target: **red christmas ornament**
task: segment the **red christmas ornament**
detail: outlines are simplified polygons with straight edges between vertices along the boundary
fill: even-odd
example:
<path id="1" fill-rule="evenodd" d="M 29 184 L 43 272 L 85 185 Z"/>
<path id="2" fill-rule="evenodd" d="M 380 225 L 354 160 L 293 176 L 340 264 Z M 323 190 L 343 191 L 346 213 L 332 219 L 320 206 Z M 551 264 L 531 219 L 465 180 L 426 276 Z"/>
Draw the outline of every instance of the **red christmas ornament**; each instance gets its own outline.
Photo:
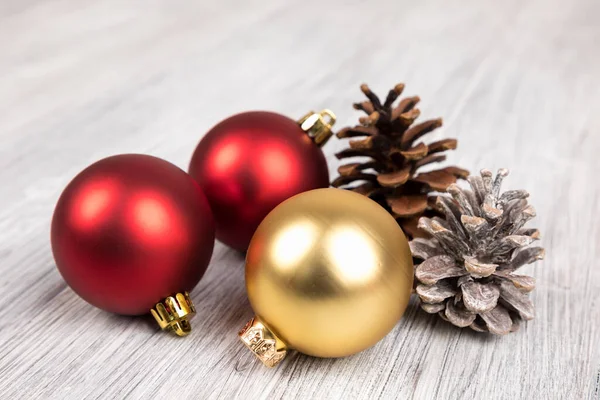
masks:
<path id="1" fill-rule="evenodd" d="M 228 118 L 213 127 L 202 139 L 195 150 L 188 171 L 202 185 L 216 220 L 216 237 L 225 244 L 238 250 L 245 251 L 255 230 L 266 215 L 281 202 L 301 192 L 330 186 L 327 163 L 320 148 L 331 136 L 331 126 L 336 121 L 332 111 L 325 110 L 320 113 L 310 113 L 297 122 L 285 116 L 270 112 L 258 111 L 241 113 Z"/>
<path id="2" fill-rule="evenodd" d="M 208 265 L 213 251 L 215 230 L 214 221 L 206 198 L 197 182 L 182 170 L 166 161 L 146 155 L 127 154 L 106 158 L 91 165 L 74 178 L 62 193 L 53 215 L 51 231 L 52 248 L 58 269 L 71 288 L 82 298 L 98 308 L 124 315 L 141 315 L 152 311 L 162 328 L 170 328 L 180 335 L 186 335 L 190 329 L 187 319 L 195 313 L 186 291 L 193 289 L 202 277 Z"/>

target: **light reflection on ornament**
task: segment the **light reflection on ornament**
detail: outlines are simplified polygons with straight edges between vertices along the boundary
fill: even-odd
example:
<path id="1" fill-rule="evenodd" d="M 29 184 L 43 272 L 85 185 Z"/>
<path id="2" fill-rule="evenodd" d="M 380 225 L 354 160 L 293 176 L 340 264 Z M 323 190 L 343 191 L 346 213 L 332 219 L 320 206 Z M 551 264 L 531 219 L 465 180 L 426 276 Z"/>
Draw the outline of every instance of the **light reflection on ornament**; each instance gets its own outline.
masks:
<path id="1" fill-rule="evenodd" d="M 304 221 L 289 227 L 280 232 L 273 241 L 273 252 L 274 256 L 278 261 L 279 267 L 284 268 L 293 267 L 300 261 L 304 259 L 314 244 L 317 236 L 317 226 L 309 221 Z"/>
<path id="2" fill-rule="evenodd" d="M 81 186 L 74 195 L 74 202 L 77 206 L 70 214 L 70 220 L 74 228 L 83 231 L 96 228 L 97 223 L 103 220 L 111 211 L 119 199 L 114 197 L 119 190 L 119 184 L 114 179 L 108 178 L 97 178 Z"/>
<path id="3" fill-rule="evenodd" d="M 262 170 L 262 174 L 269 179 L 264 181 L 264 184 L 268 190 L 276 190 L 279 188 L 283 188 L 287 190 L 287 185 L 295 184 L 298 171 L 296 166 L 302 162 L 283 146 L 271 145 L 273 146 L 266 146 L 262 152 L 262 157 L 258 161 Z"/>
<path id="4" fill-rule="evenodd" d="M 337 273 L 343 276 L 347 281 L 357 283 L 365 282 L 378 272 L 376 261 L 378 259 L 375 248 L 380 248 L 380 244 L 373 241 L 372 237 L 364 229 L 359 226 L 353 225 L 347 225 L 336 228 L 330 233 L 325 241 L 325 246 L 330 265 L 334 266 L 338 269 Z"/>
<path id="5" fill-rule="evenodd" d="M 234 141 L 223 142 L 218 151 L 215 151 L 214 156 L 214 171 L 219 174 L 226 175 L 230 169 L 235 168 L 236 164 L 237 164 L 243 150 L 239 143 Z"/>
<path id="6" fill-rule="evenodd" d="M 137 226 L 142 228 L 144 238 L 163 236 L 166 235 L 173 236 L 180 228 L 173 225 L 180 225 L 180 221 L 177 221 L 177 216 L 172 210 L 173 206 L 169 199 L 159 194 L 150 192 L 142 192 L 131 200 L 130 205 L 132 209 L 132 215 Z"/>

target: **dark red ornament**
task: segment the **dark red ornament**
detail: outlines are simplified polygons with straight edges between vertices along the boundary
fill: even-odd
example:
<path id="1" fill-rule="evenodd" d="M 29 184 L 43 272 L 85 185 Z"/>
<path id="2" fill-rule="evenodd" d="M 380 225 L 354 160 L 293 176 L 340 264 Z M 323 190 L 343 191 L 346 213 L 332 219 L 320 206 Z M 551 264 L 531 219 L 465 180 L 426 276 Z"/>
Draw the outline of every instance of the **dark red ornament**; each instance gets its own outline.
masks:
<path id="1" fill-rule="evenodd" d="M 181 308 L 186 310 L 194 305 L 184 304 L 189 299 L 183 292 L 193 289 L 202 277 L 210 261 L 214 244 L 215 225 L 209 205 L 198 183 L 182 170 L 165 160 L 145 155 L 127 154 L 106 158 L 91 165 L 73 179 L 61 195 L 53 215 L 51 231 L 52 248 L 58 269 L 71 288 L 86 301 L 99 308 L 119 314 L 130 315 L 146 314 L 165 298 L 181 293 L 166 303 L 167 316 Z"/>
<path id="2" fill-rule="evenodd" d="M 301 192 L 330 186 L 327 163 L 319 146 L 325 143 L 331 135 L 331 126 L 335 121 L 335 117 L 328 109 L 318 113 L 310 113 L 297 122 L 285 116 L 271 112 L 259 111 L 241 113 L 228 118 L 213 127 L 202 139 L 195 150 L 188 171 L 201 185 L 208 199 L 215 218 L 217 239 L 229 246 L 242 251 L 246 250 L 253 234 L 264 217 L 281 202 Z"/>

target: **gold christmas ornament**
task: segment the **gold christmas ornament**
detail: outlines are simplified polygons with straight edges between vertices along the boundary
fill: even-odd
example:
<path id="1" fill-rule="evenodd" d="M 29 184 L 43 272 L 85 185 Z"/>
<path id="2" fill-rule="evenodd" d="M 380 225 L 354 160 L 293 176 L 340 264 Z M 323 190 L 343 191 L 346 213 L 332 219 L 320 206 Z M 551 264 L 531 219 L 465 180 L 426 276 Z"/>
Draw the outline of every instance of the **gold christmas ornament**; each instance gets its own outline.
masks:
<path id="1" fill-rule="evenodd" d="M 276 207 L 262 222 L 253 236 L 246 256 L 246 286 L 250 302 L 256 315 L 240 332 L 241 341 L 266 365 L 272 367 L 285 357 L 287 349 L 294 349 L 309 355 L 319 357 L 343 357 L 359 352 L 376 344 L 395 326 L 407 307 L 413 283 L 412 256 L 405 236 L 393 217 L 375 202 L 357 193 L 338 189 L 317 189 L 294 196 Z"/>

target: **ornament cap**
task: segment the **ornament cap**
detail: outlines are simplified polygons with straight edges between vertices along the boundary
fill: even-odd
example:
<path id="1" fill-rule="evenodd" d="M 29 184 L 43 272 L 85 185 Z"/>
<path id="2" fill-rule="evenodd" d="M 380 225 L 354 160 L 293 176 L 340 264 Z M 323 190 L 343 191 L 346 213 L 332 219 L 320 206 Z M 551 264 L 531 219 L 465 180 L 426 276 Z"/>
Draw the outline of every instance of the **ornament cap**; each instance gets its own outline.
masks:
<path id="1" fill-rule="evenodd" d="M 255 315 L 245 326 L 239 333 L 240 339 L 256 356 L 264 365 L 271 368 L 275 366 L 284 359 L 287 353 L 287 345 L 276 335 Z"/>
<path id="2" fill-rule="evenodd" d="M 154 307 L 151 311 L 151 313 L 162 330 L 170 330 L 178 336 L 187 336 L 191 331 L 191 326 L 189 320 L 195 315 L 196 311 L 188 292 L 178 293 L 174 296 L 168 297 Z"/>
<path id="3" fill-rule="evenodd" d="M 326 143 L 333 134 L 331 127 L 335 124 L 336 118 L 335 114 L 326 108 L 318 113 L 312 111 L 307 114 L 298 121 L 302 130 L 304 130 L 317 146 L 321 147 Z"/>

